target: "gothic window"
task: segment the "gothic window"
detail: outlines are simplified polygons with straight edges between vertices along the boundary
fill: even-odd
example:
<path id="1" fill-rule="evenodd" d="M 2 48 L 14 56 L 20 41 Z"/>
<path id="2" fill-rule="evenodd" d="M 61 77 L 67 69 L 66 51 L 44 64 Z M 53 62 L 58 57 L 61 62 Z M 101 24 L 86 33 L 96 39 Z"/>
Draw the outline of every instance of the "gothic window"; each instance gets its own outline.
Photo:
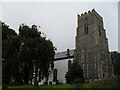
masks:
<path id="1" fill-rule="evenodd" d="M 71 64 L 71 60 L 69 60 L 68 63 L 68 71 L 70 68 Z"/>
<path id="2" fill-rule="evenodd" d="M 86 32 L 88 35 L 88 25 L 86 28 Z"/>
<path id="3" fill-rule="evenodd" d="M 85 29 L 85 35 L 86 33 L 86 26 L 84 27 Z"/>
<path id="4" fill-rule="evenodd" d="M 99 34 L 101 37 L 101 29 L 99 25 Z"/>
<path id="5" fill-rule="evenodd" d="M 88 19 L 89 18 L 85 17 L 85 34 L 88 34 L 88 27 L 87 23 Z"/>
<path id="6" fill-rule="evenodd" d="M 57 69 L 54 69 L 53 76 L 53 82 L 56 82 L 57 80 Z"/>
<path id="7" fill-rule="evenodd" d="M 85 25 L 85 34 L 88 34 L 88 27 L 89 26 Z"/>

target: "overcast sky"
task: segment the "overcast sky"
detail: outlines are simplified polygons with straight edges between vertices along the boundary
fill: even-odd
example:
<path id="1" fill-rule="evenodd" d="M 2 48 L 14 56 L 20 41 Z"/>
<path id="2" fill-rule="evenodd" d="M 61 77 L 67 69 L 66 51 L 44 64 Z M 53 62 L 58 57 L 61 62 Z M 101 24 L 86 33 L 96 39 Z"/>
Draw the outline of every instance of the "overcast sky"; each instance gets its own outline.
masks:
<path id="1" fill-rule="evenodd" d="M 56 46 L 58 51 L 63 51 L 67 49 L 67 48 L 72 49 L 76 48 L 75 47 L 75 39 L 77 23 L 77 16 L 78 12 L 79 14 L 89 11 L 87 10 L 91 10 L 94 8 L 103 18 L 104 23 L 104 27 L 106 30 L 107 37 L 109 41 L 109 50 L 111 51 L 118 50 L 118 3 L 116 2 L 83 2 L 85 3 L 79 2 L 74 2 L 76 3 L 70 2 L 57 2 L 59 3 L 51 2 L 44 2 L 34 3 L 30 2 L 16 3 L 10 3 L 6 2 L 8 3 L 2 3 L 2 20 L 12 28 L 18 32 L 18 28 L 20 24 L 24 23 L 30 26 L 33 24 L 35 24 L 39 26 L 41 26 L 40 30 L 45 33 L 50 40 L 53 41 L 55 48 Z M 1 14 L 0 16 L 1 18 Z"/>

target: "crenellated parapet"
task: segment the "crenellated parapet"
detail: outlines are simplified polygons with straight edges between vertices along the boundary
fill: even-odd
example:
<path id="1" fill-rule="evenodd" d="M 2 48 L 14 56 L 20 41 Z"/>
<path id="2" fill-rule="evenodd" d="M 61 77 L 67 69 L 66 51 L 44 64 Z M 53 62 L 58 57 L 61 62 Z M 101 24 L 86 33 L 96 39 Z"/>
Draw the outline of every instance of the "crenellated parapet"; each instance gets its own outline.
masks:
<path id="1" fill-rule="evenodd" d="M 90 12 L 90 10 L 87 12 L 81 14 L 79 15 L 78 13 L 78 20 L 83 19 L 90 16 L 94 15 L 101 20 L 103 20 L 103 18 L 94 10 L 96 9 L 92 9 Z"/>
<path id="2" fill-rule="evenodd" d="M 87 12 L 80 14 L 77 15 L 78 19 L 77 18 L 78 22 L 78 27 L 84 27 L 85 25 L 94 24 L 94 22 L 95 22 L 101 26 L 103 26 L 103 18 L 94 10 L 96 9 L 92 9 L 90 12 L 90 10 Z"/>

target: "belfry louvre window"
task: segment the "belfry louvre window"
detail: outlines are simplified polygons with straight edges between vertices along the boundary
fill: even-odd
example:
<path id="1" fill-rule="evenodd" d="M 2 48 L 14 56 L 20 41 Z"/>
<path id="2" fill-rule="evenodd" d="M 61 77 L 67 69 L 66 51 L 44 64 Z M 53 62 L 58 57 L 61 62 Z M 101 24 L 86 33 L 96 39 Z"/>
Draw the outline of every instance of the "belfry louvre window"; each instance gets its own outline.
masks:
<path id="1" fill-rule="evenodd" d="M 85 34 L 88 34 L 88 27 L 89 26 L 85 25 Z"/>
<path id="2" fill-rule="evenodd" d="M 99 25 L 99 34 L 101 37 L 101 29 Z"/>

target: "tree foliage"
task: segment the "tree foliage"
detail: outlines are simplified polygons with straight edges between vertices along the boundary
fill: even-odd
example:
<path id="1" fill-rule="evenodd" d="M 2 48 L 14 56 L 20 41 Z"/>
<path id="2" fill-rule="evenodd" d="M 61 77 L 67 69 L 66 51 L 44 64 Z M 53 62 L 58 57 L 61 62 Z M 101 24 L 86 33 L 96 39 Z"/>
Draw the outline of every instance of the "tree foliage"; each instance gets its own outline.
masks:
<path id="1" fill-rule="evenodd" d="M 73 84 L 77 83 L 75 84 L 83 83 L 84 82 L 83 71 L 80 66 L 77 62 L 73 62 L 70 67 L 68 71 L 68 73 L 67 71 L 65 78 L 66 76 L 66 83 L 72 84 L 75 83 Z"/>
<path id="2" fill-rule="evenodd" d="M 113 52 L 111 52 L 111 58 L 113 65 L 114 71 L 114 73 L 117 77 L 119 85 L 120 83 L 120 53 L 119 53 L 115 51 Z M 119 87 L 119 86 L 118 85 L 118 87 Z"/>
<path id="3" fill-rule="evenodd" d="M 14 59 L 16 58 L 16 53 L 14 53 L 18 51 L 18 49 L 17 45 L 15 45 L 16 40 L 17 42 L 16 38 L 16 34 L 17 35 L 14 30 L 9 28 L 9 26 L 8 26 L 4 23 L 2 23 L 2 58 L 3 62 L 2 65 L 3 63 L 2 67 L 3 71 L 2 69 L 2 75 L 3 73 L 2 78 L 2 83 L 5 84 L 3 83 L 8 84 L 9 84 L 11 76 L 11 69 L 13 64 L 12 64 Z"/>
<path id="4" fill-rule="evenodd" d="M 114 74 L 116 75 L 120 75 L 120 53 L 116 52 L 111 52 L 111 57 L 114 69 Z"/>
<path id="5" fill-rule="evenodd" d="M 36 25 L 32 25 L 32 27 L 30 27 L 24 24 L 20 25 L 19 30 L 19 34 L 16 34 L 14 30 L 10 29 L 9 26 L 8 26 L 3 23 L 2 26 L 2 31 L 3 37 L 2 35 L 3 44 L 3 48 L 2 46 L 3 52 L 3 58 L 2 56 L 3 62 L 3 83 L 6 84 L 10 84 L 11 80 L 14 80 L 15 82 L 15 84 L 26 84 L 33 79 L 33 74 L 35 71 L 35 79 L 37 80 L 38 75 L 38 70 L 39 72 L 43 77 L 47 77 L 48 69 L 51 62 L 53 62 L 54 58 L 54 47 L 52 42 L 41 35 L 41 33 Z"/>

